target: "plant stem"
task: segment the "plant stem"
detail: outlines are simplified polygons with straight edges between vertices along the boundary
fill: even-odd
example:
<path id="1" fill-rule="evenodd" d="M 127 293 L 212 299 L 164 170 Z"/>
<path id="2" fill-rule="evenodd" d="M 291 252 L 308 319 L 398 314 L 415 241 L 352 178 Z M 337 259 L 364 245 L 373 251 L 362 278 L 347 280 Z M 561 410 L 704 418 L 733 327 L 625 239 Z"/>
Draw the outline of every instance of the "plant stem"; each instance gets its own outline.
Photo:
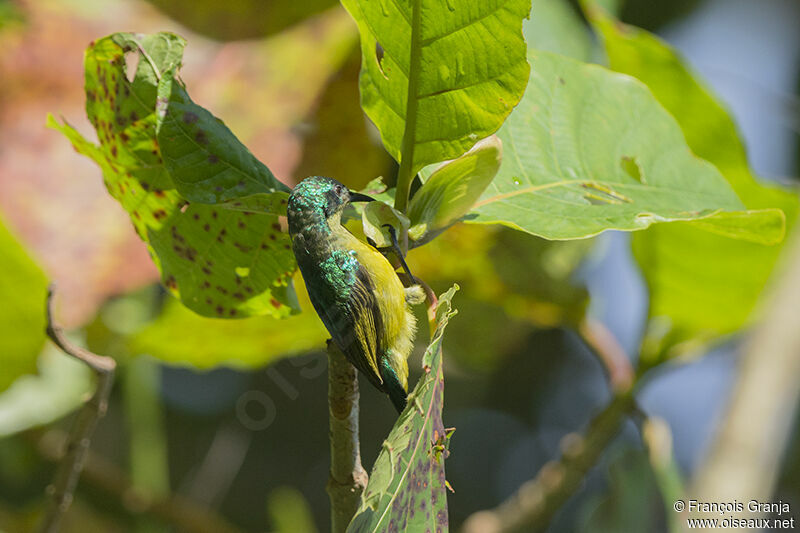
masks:
<path id="1" fill-rule="evenodd" d="M 162 497 L 169 493 L 170 487 L 166 436 L 164 432 L 163 416 L 159 393 L 161 375 L 159 366 L 155 361 L 146 357 L 137 357 L 128 360 L 121 375 L 121 382 L 125 416 L 127 420 L 129 435 L 129 465 L 131 481 L 135 488 L 146 492 L 155 497 Z M 140 520 L 135 529 L 138 533 L 163 532 L 165 526 L 161 524 L 153 524 L 150 519 Z"/>
<path id="2" fill-rule="evenodd" d="M 411 0 L 411 36 L 408 86 L 404 133 L 401 150 L 401 157 L 397 180 L 395 200 L 395 209 L 404 213 L 406 212 L 409 198 L 411 184 L 415 174 L 414 165 L 414 153 L 415 149 L 418 102 L 417 96 L 421 61 L 420 35 L 421 31 L 421 0 Z"/>
<path id="3" fill-rule="evenodd" d="M 617 435 L 622 424 L 635 405 L 632 389 L 617 393 L 609 404 L 592 421 L 585 435 L 569 434 L 561 441 L 562 455 L 559 460 L 546 464 L 534 479 L 525 483 L 505 502 L 494 509 L 473 514 L 464 525 L 461 533 L 502 533 L 544 531 L 556 513 L 577 490 L 586 474 L 596 463 L 607 447 Z"/>
<path id="4" fill-rule="evenodd" d="M 81 361 L 92 369 L 97 374 L 97 386 L 94 394 L 79 412 L 74 422 L 67 441 L 66 450 L 53 483 L 47 490 L 53 496 L 40 530 L 43 533 L 56 533 L 59 529 L 60 522 L 72 502 L 74 492 L 77 485 L 90 444 L 90 440 L 99 419 L 105 415 L 107 408 L 109 395 L 113 385 L 116 363 L 113 358 L 95 354 L 73 344 L 63 333 L 62 329 L 54 323 L 53 312 L 53 296 L 54 288 L 52 284 L 48 289 L 46 305 L 47 334 L 54 343 L 67 354 Z"/>
<path id="5" fill-rule="evenodd" d="M 578 325 L 577 329 L 581 337 L 605 367 L 611 387 L 613 391 L 624 391 L 630 388 L 634 382 L 636 373 L 631 362 L 619 342 L 603 323 L 598 320 L 586 316 Z"/>
<path id="6" fill-rule="evenodd" d="M 330 450 L 331 459 L 330 476 L 327 487 L 331 505 L 332 533 L 344 533 L 358 508 L 361 495 L 367 485 L 368 476 L 361 463 L 359 436 L 359 391 L 356 370 L 346 359 L 333 342 L 329 339 L 328 347 Z"/>

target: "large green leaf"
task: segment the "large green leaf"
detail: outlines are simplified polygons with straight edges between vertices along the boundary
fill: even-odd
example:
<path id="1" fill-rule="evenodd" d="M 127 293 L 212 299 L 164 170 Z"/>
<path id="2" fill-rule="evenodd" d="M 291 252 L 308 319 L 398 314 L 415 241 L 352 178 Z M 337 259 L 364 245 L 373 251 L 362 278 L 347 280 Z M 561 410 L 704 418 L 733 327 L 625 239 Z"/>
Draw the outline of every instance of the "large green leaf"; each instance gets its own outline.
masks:
<path id="1" fill-rule="evenodd" d="M 446 0 L 341 0 L 358 25 L 361 37 L 362 65 L 360 84 L 362 107 L 380 131 L 385 147 L 396 160 L 401 161 L 401 152 L 413 155 L 413 161 L 406 162 L 414 174 L 425 165 L 460 156 L 478 140 L 495 132 L 523 94 L 529 70 L 521 27 L 530 10 L 531 0 Z"/>
<path id="2" fill-rule="evenodd" d="M 455 286 L 440 297 L 437 312 L 437 326 L 423 359 L 424 373 L 408 398 L 408 405 L 396 422 L 374 465 L 359 508 L 348 529 L 352 533 L 395 531 L 448 531 L 447 497 L 444 464 L 449 436 L 442 423 L 441 412 L 443 403 L 442 336 L 449 319 L 456 313 L 450 302 L 458 287 Z"/>
<path id="3" fill-rule="evenodd" d="M 583 61 L 589 61 L 592 51 L 592 43 L 589 31 L 568 0 L 536 0 L 533 5 L 530 18 L 523 26 L 523 30 L 528 48 L 557 53 Z"/>
<path id="4" fill-rule="evenodd" d="M 704 219 L 713 224 L 712 217 L 723 211 L 740 211 L 745 207 L 716 168 L 695 156 L 689 149 L 679 126 L 644 85 L 633 78 L 546 52 L 531 51 L 532 74 L 525 97 L 497 135 L 503 140 L 504 160 L 497 176 L 476 206 L 473 222 L 502 224 L 550 239 L 570 239 L 587 237 L 609 229 L 641 230 L 656 222 Z M 754 231 L 745 235 L 752 239 L 776 239 L 775 235 L 763 235 Z M 751 217 L 780 217 L 778 212 L 751 213 Z M 775 228 L 776 224 L 759 224 L 759 228 Z"/>
<path id="5" fill-rule="evenodd" d="M 298 280 L 298 292 L 302 299 L 301 306 L 304 312 L 281 320 L 271 317 L 253 317 L 235 321 L 201 317 L 175 302 L 169 302 L 157 320 L 128 338 L 128 348 L 132 353 L 150 355 L 170 364 L 181 365 L 190 365 L 196 368 L 211 368 L 222 365 L 240 368 L 250 368 L 266 365 L 280 358 L 324 349 L 325 340 L 330 336 L 305 297 L 302 280 Z"/>
<path id="6" fill-rule="evenodd" d="M 650 290 L 650 315 L 654 318 L 652 332 L 661 338 L 651 338 L 646 346 L 651 355 L 678 353 L 674 346 L 692 340 L 703 340 L 735 331 L 747 322 L 781 251 L 781 247 L 736 240 L 716 234 L 719 227 L 709 228 L 695 222 L 655 227 L 634 237 L 634 253 L 643 271 Z M 788 224 L 793 224 L 798 214 L 798 197 L 788 191 L 759 183 L 750 171 L 744 147 L 730 114 L 685 65 L 683 60 L 665 43 L 648 32 L 619 23 L 593 4 L 586 2 L 585 9 L 591 21 L 603 38 L 611 68 L 637 77 L 649 86 L 656 97 L 678 121 L 693 152 L 716 165 L 749 209 L 779 208 L 778 219 L 785 213 Z M 728 235 L 733 235 L 742 220 L 728 219 Z M 759 229 L 756 225 L 751 227 L 765 236 L 777 234 L 775 227 Z M 775 239 L 763 238 L 762 243 L 774 243 Z"/>
<path id="7" fill-rule="evenodd" d="M 276 215 L 243 213 L 208 205 L 208 202 L 231 200 L 236 196 L 284 189 L 217 119 L 189 101 L 175 76 L 183 54 L 184 40 L 172 34 L 163 33 L 152 35 L 115 34 L 93 43 L 87 51 L 85 63 L 87 113 L 98 134 L 100 146 L 88 142 L 72 127 L 49 118 L 49 125 L 64 133 L 79 152 L 95 160 L 102 169 L 108 190 L 129 213 L 139 236 L 147 243 L 167 288 L 192 310 L 203 315 L 227 318 L 266 314 L 285 317 L 297 306 L 289 278 L 295 267 L 288 236 L 282 232 Z M 139 59 L 131 82 L 126 60 Z M 169 154 L 167 166 L 162 161 L 162 152 Z M 282 200 L 286 192 L 277 192 Z"/>
<path id="8" fill-rule="evenodd" d="M 0 220 L 0 370 L 0 391 L 4 390 L 21 375 L 36 372 L 36 359 L 45 341 L 45 324 L 44 305 L 47 287 L 47 278 Z"/>

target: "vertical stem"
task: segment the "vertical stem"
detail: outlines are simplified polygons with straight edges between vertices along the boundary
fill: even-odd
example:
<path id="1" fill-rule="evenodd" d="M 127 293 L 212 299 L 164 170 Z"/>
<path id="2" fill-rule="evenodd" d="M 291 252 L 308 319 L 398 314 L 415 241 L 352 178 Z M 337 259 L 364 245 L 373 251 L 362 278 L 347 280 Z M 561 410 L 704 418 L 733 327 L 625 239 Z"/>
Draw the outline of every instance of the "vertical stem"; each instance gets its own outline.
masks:
<path id="1" fill-rule="evenodd" d="M 414 156 L 418 102 L 417 96 L 421 61 L 420 35 L 421 31 L 421 0 L 411 0 L 411 43 L 407 100 L 404 133 L 401 150 L 401 158 L 397 181 L 395 201 L 395 209 L 405 213 L 407 208 L 411 184 L 415 174 L 414 169 Z"/>
<path id="2" fill-rule="evenodd" d="M 160 378 L 160 368 L 155 361 L 145 357 L 138 357 L 129 360 L 122 375 L 122 388 L 127 425 L 130 433 L 130 454 L 129 465 L 132 484 L 135 489 L 159 498 L 167 496 L 170 492 L 168 469 L 167 447 L 164 432 L 164 424 L 159 394 Z M 141 517 L 135 531 L 142 532 L 166 531 L 166 526 L 154 523 L 149 517 Z"/>
<path id="3" fill-rule="evenodd" d="M 332 533 L 344 533 L 358 507 L 361 495 L 367 484 L 368 476 L 361 463 L 359 436 L 359 391 L 356 370 L 346 359 L 333 342 L 328 340 L 329 371 L 329 411 L 331 463 L 329 480 L 327 486 L 331 507 Z"/>
<path id="4" fill-rule="evenodd" d="M 66 446 L 66 452 L 61 460 L 55 480 L 48 488 L 48 493 L 52 495 L 51 503 L 45 515 L 40 531 L 44 533 L 58 533 L 62 519 L 71 504 L 90 445 L 90 440 L 99 419 L 105 415 L 114 379 L 116 363 L 113 358 L 97 355 L 75 345 L 64 335 L 62 330 L 54 323 L 53 312 L 53 286 L 48 289 L 46 306 L 47 334 L 55 344 L 67 354 L 81 361 L 92 369 L 97 374 L 97 384 L 95 392 L 89 401 L 82 407 L 73 423 Z"/>

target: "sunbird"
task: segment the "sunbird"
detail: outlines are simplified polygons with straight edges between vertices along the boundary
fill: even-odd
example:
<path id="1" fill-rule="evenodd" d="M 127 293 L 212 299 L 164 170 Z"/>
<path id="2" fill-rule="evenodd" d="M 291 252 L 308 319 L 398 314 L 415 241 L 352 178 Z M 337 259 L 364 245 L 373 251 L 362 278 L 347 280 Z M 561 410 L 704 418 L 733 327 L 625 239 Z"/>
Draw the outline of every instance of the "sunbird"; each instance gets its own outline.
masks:
<path id="1" fill-rule="evenodd" d="M 342 213 L 349 202 L 372 201 L 370 197 L 350 190 L 338 181 L 325 177 L 314 176 L 305 179 L 294 188 L 288 201 L 288 226 L 294 253 L 312 304 L 337 346 L 351 363 L 368 378 L 373 385 L 388 395 L 399 413 L 405 408 L 408 388 L 408 372 L 407 359 L 412 349 L 417 321 L 408 306 L 423 301 L 425 295 L 418 284 L 405 288 L 395 269 L 386 257 L 374 247 L 358 239 L 341 224 Z M 391 232 L 397 253 L 411 280 L 415 280 L 402 259 L 395 235 Z"/>

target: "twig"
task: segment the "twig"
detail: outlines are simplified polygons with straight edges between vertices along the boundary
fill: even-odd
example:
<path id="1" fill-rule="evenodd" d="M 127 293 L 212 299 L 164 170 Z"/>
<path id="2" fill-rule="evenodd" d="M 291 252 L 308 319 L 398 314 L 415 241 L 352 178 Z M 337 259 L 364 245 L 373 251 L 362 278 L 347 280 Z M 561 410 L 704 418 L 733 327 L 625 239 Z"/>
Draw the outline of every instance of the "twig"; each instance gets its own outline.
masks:
<path id="1" fill-rule="evenodd" d="M 758 500 L 766 503 L 772 494 L 796 414 L 800 397 L 800 330 L 798 326 L 797 307 L 800 296 L 800 232 L 795 230 L 791 242 L 787 244 L 778 275 L 773 280 L 759 323 L 746 343 L 739 365 L 738 378 L 733 390 L 727 412 L 705 462 L 699 469 L 687 496 L 694 499 L 717 502 Z M 756 514 L 746 514 L 746 518 L 757 518 Z"/>
<path id="2" fill-rule="evenodd" d="M 134 486 L 125 472 L 107 459 L 89 450 L 86 454 L 83 475 L 84 481 L 105 493 L 114 494 L 122 504 L 126 511 L 134 515 L 150 515 L 163 521 L 184 533 L 239 533 L 240 530 L 212 511 L 180 495 L 155 496 Z M 45 433 L 39 439 L 33 436 L 37 451 L 47 460 L 58 462 L 63 458 L 63 444 L 69 438 L 63 431 L 52 430 Z"/>
<path id="3" fill-rule="evenodd" d="M 625 391 L 631 387 L 635 378 L 635 371 L 631 362 L 619 342 L 603 323 L 590 317 L 586 317 L 578 324 L 578 331 L 584 341 L 592 350 L 606 369 L 611 387 L 615 391 Z"/>
<path id="4" fill-rule="evenodd" d="M 332 533 L 344 533 L 358 507 L 361 495 L 367 484 L 368 476 L 361 463 L 359 435 L 359 391 L 356 370 L 346 359 L 333 342 L 328 340 L 329 371 L 329 391 L 330 449 L 331 461 L 330 476 L 327 486 L 331 507 Z"/>
<path id="5" fill-rule="evenodd" d="M 595 464 L 601 455 L 617 434 L 623 422 L 635 404 L 632 389 L 622 392 L 618 392 L 610 403 L 591 423 L 585 435 L 569 434 L 561 441 L 562 455 L 559 460 L 546 464 L 533 480 L 527 482 L 505 502 L 493 510 L 477 512 L 469 518 L 462 529 L 462 533 L 505 533 L 541 531 L 545 529 L 554 515 L 579 487 L 585 475 Z"/>
<path id="6" fill-rule="evenodd" d="M 67 354 L 81 361 L 92 369 L 97 374 L 97 386 L 94 394 L 78 413 L 71 430 L 64 455 L 54 481 L 48 488 L 48 493 L 53 496 L 40 530 L 43 533 L 57 533 L 60 522 L 70 505 L 80 476 L 93 432 L 99 419 L 105 415 L 109 396 L 113 383 L 116 363 L 113 358 L 97 355 L 75 345 L 64 335 L 62 330 L 54 323 L 53 304 L 53 296 L 54 288 L 52 284 L 48 289 L 46 305 L 47 334 L 56 345 Z"/>

